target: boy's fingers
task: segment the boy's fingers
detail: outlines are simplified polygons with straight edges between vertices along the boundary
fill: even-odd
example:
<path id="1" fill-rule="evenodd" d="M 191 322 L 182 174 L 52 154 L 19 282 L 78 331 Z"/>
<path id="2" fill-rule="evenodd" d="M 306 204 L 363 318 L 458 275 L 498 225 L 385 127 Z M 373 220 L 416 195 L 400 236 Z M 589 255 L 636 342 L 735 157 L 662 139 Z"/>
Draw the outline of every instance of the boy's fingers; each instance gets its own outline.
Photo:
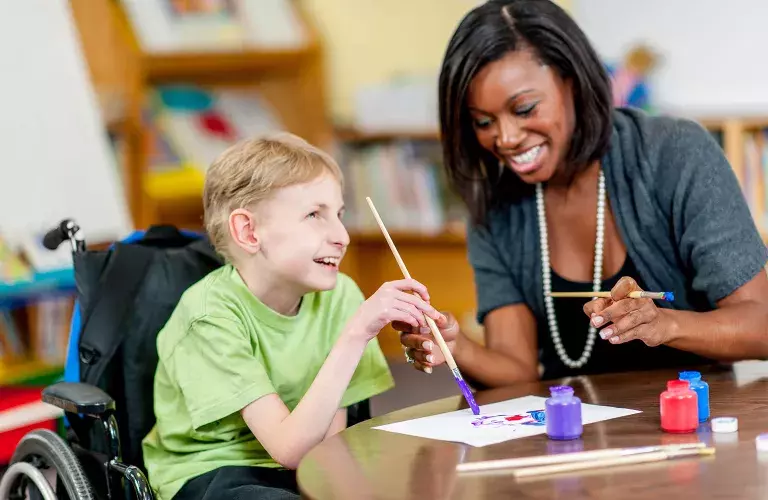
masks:
<path id="1" fill-rule="evenodd" d="M 426 321 L 422 312 L 414 305 L 410 303 L 404 302 L 396 302 L 393 308 L 399 310 L 408 314 L 414 318 L 414 319 L 420 327 L 427 327 Z"/>
<path id="2" fill-rule="evenodd" d="M 426 286 L 414 279 L 402 279 L 391 283 L 398 289 L 404 292 L 408 292 L 412 291 L 417 293 L 424 301 L 429 302 L 430 298 Z"/>
<path id="3" fill-rule="evenodd" d="M 417 296 L 406 292 L 398 291 L 396 297 L 397 299 L 410 304 L 416 307 L 434 320 L 438 320 L 442 315 L 431 305 Z"/>
<path id="4" fill-rule="evenodd" d="M 441 316 L 440 318 L 436 320 L 436 324 L 441 331 L 446 330 L 450 330 L 458 325 L 455 319 L 451 313 L 444 312 L 440 312 Z"/>

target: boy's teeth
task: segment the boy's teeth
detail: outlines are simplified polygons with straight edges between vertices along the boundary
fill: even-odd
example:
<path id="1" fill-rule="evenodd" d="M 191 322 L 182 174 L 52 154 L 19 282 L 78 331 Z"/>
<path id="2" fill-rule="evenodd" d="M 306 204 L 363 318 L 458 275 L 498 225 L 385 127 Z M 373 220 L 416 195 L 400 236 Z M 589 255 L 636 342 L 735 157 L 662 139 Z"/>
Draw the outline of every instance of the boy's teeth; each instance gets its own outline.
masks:
<path id="1" fill-rule="evenodd" d="M 333 265 L 337 265 L 339 258 L 327 257 L 325 258 L 319 259 L 319 261 L 325 264 Z"/>
<path id="2" fill-rule="evenodd" d="M 520 164 L 524 164 L 532 162 L 536 157 L 541 147 L 542 146 L 537 146 L 530 149 L 523 154 L 517 155 L 512 157 L 513 161 Z"/>

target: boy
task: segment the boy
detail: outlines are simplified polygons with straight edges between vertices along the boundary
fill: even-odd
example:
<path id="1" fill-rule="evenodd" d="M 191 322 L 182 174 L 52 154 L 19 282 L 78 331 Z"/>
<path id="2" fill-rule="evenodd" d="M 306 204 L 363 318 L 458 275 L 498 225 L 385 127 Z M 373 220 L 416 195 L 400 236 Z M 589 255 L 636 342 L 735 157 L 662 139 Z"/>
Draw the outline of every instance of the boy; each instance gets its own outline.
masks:
<path id="1" fill-rule="evenodd" d="M 208 170 L 203 194 L 205 226 L 214 246 L 227 262 L 186 291 L 157 339 L 159 361 L 155 379 L 155 426 L 142 443 L 152 489 L 161 500 L 248 498 L 296 498 L 295 469 L 308 450 L 346 426 L 346 407 L 392 388 L 393 381 L 375 335 L 393 320 L 426 327 L 424 313 L 441 323 L 446 319 L 429 304 L 426 287 L 411 279 L 386 283 L 366 301 L 352 279 L 337 271 L 350 239 L 341 221 L 343 210 L 343 181 L 340 169 L 330 156 L 293 135 L 285 134 L 269 138 L 244 141 L 226 150 Z"/>

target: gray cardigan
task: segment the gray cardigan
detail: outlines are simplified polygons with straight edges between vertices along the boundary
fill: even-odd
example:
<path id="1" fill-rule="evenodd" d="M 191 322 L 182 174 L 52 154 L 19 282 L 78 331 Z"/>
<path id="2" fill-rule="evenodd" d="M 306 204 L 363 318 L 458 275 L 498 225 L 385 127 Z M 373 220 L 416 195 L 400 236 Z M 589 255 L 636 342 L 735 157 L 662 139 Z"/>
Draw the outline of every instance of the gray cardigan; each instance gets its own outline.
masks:
<path id="1" fill-rule="evenodd" d="M 688 120 L 648 115 L 638 110 L 616 109 L 613 115 L 613 132 L 609 151 L 602 160 L 610 206 L 616 219 L 620 235 L 642 279 L 651 291 L 674 291 L 675 302 L 657 302 L 659 306 L 698 311 L 712 310 L 717 302 L 757 275 L 768 261 L 768 251 L 757 230 L 735 174 L 714 138 L 698 124 Z M 478 307 L 477 316 L 481 324 L 487 313 L 498 307 L 522 302 L 529 306 L 540 322 L 545 318 L 542 285 L 539 237 L 534 197 L 530 196 L 518 202 L 502 205 L 489 213 L 487 227 L 469 227 L 468 232 L 468 256 L 474 271 Z"/>

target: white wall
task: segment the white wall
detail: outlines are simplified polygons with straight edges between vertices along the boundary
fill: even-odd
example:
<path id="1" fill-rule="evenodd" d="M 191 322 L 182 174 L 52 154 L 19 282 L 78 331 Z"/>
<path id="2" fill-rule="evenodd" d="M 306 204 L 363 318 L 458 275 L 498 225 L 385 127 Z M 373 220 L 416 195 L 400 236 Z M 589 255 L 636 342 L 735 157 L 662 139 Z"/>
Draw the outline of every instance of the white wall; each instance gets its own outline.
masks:
<path id="1" fill-rule="evenodd" d="M 91 241 L 124 237 L 131 225 L 118 175 L 101 120 L 97 102 L 88 77 L 86 64 L 80 51 L 73 22 L 69 14 L 67 0 L 25 0 L 21 1 L 0 1 L 0 162 L 0 233 L 12 236 L 56 225 L 62 218 L 75 217 Z"/>
<path id="2" fill-rule="evenodd" d="M 662 108 L 681 109 L 692 114 L 768 114 L 768 0 L 572 0 L 572 14 L 596 47 L 602 57 L 613 60 L 620 59 L 633 43 L 644 41 L 663 54 L 664 59 L 653 82 L 653 93 Z"/>

